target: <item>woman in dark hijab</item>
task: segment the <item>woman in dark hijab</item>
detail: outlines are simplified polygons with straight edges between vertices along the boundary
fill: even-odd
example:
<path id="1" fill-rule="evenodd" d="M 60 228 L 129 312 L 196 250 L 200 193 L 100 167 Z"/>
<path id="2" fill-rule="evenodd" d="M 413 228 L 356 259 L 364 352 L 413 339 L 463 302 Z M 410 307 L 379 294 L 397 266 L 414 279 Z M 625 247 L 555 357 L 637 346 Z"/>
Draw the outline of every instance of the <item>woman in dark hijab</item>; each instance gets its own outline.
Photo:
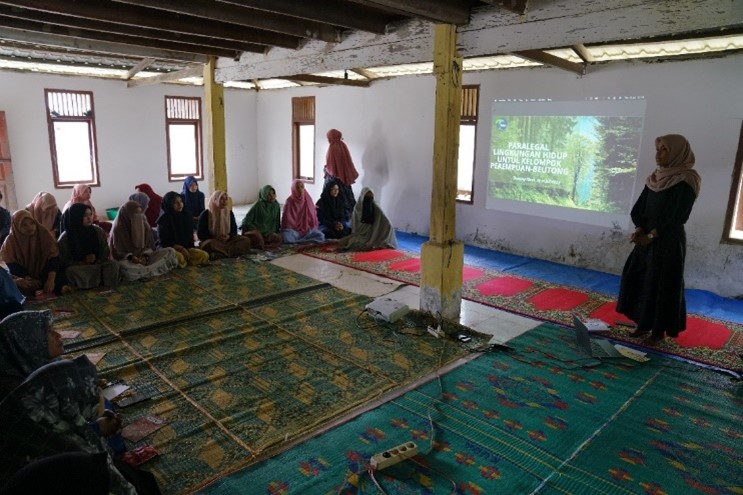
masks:
<path id="1" fill-rule="evenodd" d="M 205 210 L 205 194 L 199 190 L 199 185 L 194 176 L 188 176 L 184 181 L 182 191 L 181 193 L 184 200 L 184 210 L 188 212 L 193 219 L 193 223 L 195 226 L 201 213 Z"/>
<path id="2" fill-rule="evenodd" d="M 209 253 L 194 247 L 193 219 L 190 213 L 184 209 L 184 202 L 181 195 L 172 191 L 166 194 L 163 199 L 162 212 L 157 222 L 159 242 L 159 247 L 172 247 L 176 252 L 180 268 L 187 265 L 198 266 L 209 264 Z"/>
<path id="3" fill-rule="evenodd" d="M 110 253 L 106 233 L 99 227 L 93 224 L 93 215 L 92 210 L 89 206 L 82 203 L 74 203 L 66 210 L 63 216 L 64 231 L 59 239 L 60 261 L 65 270 L 65 274 L 69 282 L 79 289 L 88 289 L 97 287 L 101 285 L 108 287 L 117 287 L 120 280 L 120 267 L 118 263 L 110 259 Z"/>
<path id="4" fill-rule="evenodd" d="M 322 193 L 316 204 L 318 219 L 322 230 L 326 238 L 331 239 L 338 239 L 347 236 L 350 232 L 350 216 L 345 209 L 343 201 L 340 195 L 340 181 L 336 179 L 326 183 Z"/>
<path id="5" fill-rule="evenodd" d="M 396 235 L 392 224 L 382 210 L 374 200 L 374 193 L 370 188 L 364 187 L 354 208 L 352 220 L 352 233 L 348 236 L 341 239 L 338 246 L 339 250 L 364 251 L 397 247 Z"/>

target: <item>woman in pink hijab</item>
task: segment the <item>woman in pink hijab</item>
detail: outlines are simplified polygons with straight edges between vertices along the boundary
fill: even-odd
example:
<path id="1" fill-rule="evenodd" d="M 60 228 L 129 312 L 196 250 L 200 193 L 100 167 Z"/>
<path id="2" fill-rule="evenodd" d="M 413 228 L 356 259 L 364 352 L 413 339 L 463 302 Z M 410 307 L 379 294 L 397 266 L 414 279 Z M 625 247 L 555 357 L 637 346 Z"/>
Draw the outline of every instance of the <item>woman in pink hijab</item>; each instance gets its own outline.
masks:
<path id="1" fill-rule="evenodd" d="M 325 184 L 337 179 L 340 189 L 340 196 L 343 202 L 347 216 L 350 218 L 356 202 L 353 192 L 352 187 L 359 175 L 354 165 L 350 152 L 342 139 L 342 133 L 336 129 L 332 129 L 327 132 L 327 137 L 329 145 L 326 155 L 325 176 Z"/>
<path id="2" fill-rule="evenodd" d="M 301 180 L 295 179 L 292 184 L 291 190 L 291 194 L 287 199 L 284 205 L 281 223 L 281 233 L 284 243 L 303 243 L 324 242 L 325 238 L 323 233 L 318 229 L 319 225 L 315 205 L 309 194 L 305 189 L 304 184 Z"/>

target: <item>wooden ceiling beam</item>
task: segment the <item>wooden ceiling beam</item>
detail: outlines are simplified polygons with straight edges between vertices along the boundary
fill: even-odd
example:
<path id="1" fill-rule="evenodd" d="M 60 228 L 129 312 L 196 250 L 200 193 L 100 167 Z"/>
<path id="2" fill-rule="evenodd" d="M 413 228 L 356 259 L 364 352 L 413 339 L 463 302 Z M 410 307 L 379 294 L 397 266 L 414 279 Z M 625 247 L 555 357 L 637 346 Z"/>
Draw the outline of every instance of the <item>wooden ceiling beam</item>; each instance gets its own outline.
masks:
<path id="1" fill-rule="evenodd" d="M 121 78 L 125 80 L 130 80 L 133 76 L 142 71 L 156 61 L 152 58 L 144 58 L 129 70 L 126 75 Z"/>
<path id="2" fill-rule="evenodd" d="M 137 27 L 143 27 L 183 34 L 188 36 L 196 35 L 249 43 L 255 43 L 295 49 L 299 47 L 301 38 L 272 32 L 186 16 L 173 15 L 150 9 L 129 6 L 125 7 L 109 2 L 99 2 L 80 0 L 73 2 L 53 0 L 17 0 L 12 2 L 0 0 L 0 4 L 80 19 L 87 19 Z"/>
<path id="3" fill-rule="evenodd" d="M 571 47 L 574 52 L 582 59 L 585 64 L 590 64 L 595 62 L 595 59 L 588 49 L 582 44 L 576 44 Z"/>
<path id="4" fill-rule="evenodd" d="M 422 18 L 435 22 L 459 25 L 463 25 L 469 22 L 471 2 L 459 0 L 452 1 L 448 0 L 350 0 L 356 4 L 388 11 L 407 16 Z"/>
<path id="5" fill-rule="evenodd" d="M 369 87 L 371 81 L 356 80 L 352 79 L 338 78 L 337 78 L 307 74 L 303 75 L 281 76 L 278 78 L 295 82 L 308 82 L 332 85 L 339 85 L 359 87 Z"/>
<path id="6" fill-rule="evenodd" d="M 521 15 L 525 14 L 527 7 L 528 0 L 481 0 L 482 2 L 487 3 L 491 5 L 497 6 L 515 13 Z"/>
<path id="7" fill-rule="evenodd" d="M 164 58 L 156 55 L 156 51 L 165 50 L 172 52 L 177 52 L 233 58 L 237 57 L 242 50 L 236 49 L 231 50 L 217 47 L 210 47 L 207 43 L 197 45 L 183 41 L 174 41 L 156 40 L 142 36 L 132 36 L 117 34 L 110 34 L 105 32 L 51 25 L 19 19 L 11 18 L 0 14 L 0 26 L 15 30 L 29 33 L 50 34 L 60 37 L 77 38 L 91 42 L 113 43 L 119 45 L 132 45 L 140 48 L 138 56 L 157 58 Z M 24 39 L 34 39 L 30 36 L 25 36 Z M 152 54 L 142 50 L 153 50 Z"/>
<path id="8" fill-rule="evenodd" d="M 384 34 L 388 23 L 394 18 L 378 11 L 360 6 L 354 8 L 346 2 L 339 0 L 326 0 L 308 5 L 308 0 L 217 0 L 218 3 L 233 4 L 301 19 L 310 20 L 335 26 L 380 34 Z"/>
<path id="9" fill-rule="evenodd" d="M 225 4 L 215 5 L 214 1 L 200 0 L 189 0 L 185 2 L 181 0 L 113 0 L 114 2 L 123 4 L 134 5 L 207 19 L 285 34 L 298 37 L 307 37 L 327 42 L 339 42 L 341 38 L 340 30 L 332 26 L 311 20 L 293 20 L 279 14 L 242 7 L 232 4 Z"/>
<path id="10" fill-rule="evenodd" d="M 152 85 L 167 82 L 172 82 L 187 78 L 196 77 L 203 77 L 203 67 L 193 67 L 177 71 L 171 72 L 150 77 L 127 81 L 127 88 L 149 85 Z"/>
<path id="11" fill-rule="evenodd" d="M 17 19 L 30 22 L 43 28 L 27 27 L 31 31 L 54 32 L 61 35 L 66 34 L 87 37 L 88 39 L 126 43 L 132 40 L 132 36 L 142 40 L 143 45 L 159 47 L 154 41 L 148 42 L 144 40 L 160 40 L 164 42 L 162 48 L 178 49 L 166 43 L 176 43 L 190 45 L 197 47 L 210 47 L 223 53 L 236 52 L 265 53 L 265 45 L 253 44 L 200 36 L 196 35 L 185 37 L 180 34 L 148 28 L 143 28 L 105 22 L 61 16 L 25 9 L 14 9 L 0 4 L 0 15 L 7 19 Z M 3 21 L 7 27 L 18 27 L 9 21 Z M 68 33 L 54 27 L 67 28 Z M 206 53 L 202 50 L 195 53 Z M 194 50 L 185 50 L 192 53 Z"/>
<path id="12" fill-rule="evenodd" d="M 513 52 L 513 54 L 526 59 L 563 69 L 581 75 L 585 75 L 585 65 L 575 63 L 540 50 L 526 50 L 522 51 Z"/>
<path id="13" fill-rule="evenodd" d="M 63 36 L 41 32 L 32 32 L 0 26 L 0 38 L 21 42 L 61 48 L 83 52 L 93 52 L 97 54 L 106 54 L 139 58 L 146 57 L 152 57 L 161 60 L 166 60 L 182 62 L 192 62 L 205 63 L 208 58 L 204 55 L 154 48 L 148 48 L 126 44 L 86 40 L 75 36 Z"/>
<path id="14" fill-rule="evenodd" d="M 372 80 L 377 79 L 380 77 L 379 76 L 368 70 L 364 68 L 352 68 L 351 71 L 371 81 Z"/>

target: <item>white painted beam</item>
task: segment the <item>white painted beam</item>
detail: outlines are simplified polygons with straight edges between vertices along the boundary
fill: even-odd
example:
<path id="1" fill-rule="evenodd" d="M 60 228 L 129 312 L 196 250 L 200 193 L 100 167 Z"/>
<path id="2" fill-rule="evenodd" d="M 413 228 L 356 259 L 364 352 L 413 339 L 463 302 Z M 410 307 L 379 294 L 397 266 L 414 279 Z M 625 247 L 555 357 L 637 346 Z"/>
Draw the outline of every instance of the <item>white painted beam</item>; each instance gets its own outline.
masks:
<path id="1" fill-rule="evenodd" d="M 660 0 L 649 2 L 645 0 L 579 0 L 569 1 L 546 0 L 541 2 L 530 2 L 526 16 L 516 16 L 500 8 L 484 7 L 475 11 L 469 24 L 459 29 L 459 51 L 465 58 L 531 50 L 541 50 L 575 45 L 674 35 L 687 32 L 739 28 L 743 25 L 743 0 Z M 386 35 L 354 32 L 340 43 L 331 44 L 315 41 L 309 43 L 299 50 L 275 49 L 266 54 L 246 54 L 237 62 L 220 58 L 216 77 L 219 82 L 279 77 L 287 75 L 432 61 L 434 24 L 415 20 L 396 26 Z"/>

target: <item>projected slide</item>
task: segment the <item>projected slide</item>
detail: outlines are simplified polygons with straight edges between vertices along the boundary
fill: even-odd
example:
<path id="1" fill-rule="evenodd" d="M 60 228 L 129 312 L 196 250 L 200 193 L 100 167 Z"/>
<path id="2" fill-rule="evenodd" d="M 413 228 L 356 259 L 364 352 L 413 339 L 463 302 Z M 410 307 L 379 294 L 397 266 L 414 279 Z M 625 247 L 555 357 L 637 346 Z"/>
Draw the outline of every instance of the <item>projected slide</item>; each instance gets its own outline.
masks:
<path id="1" fill-rule="evenodd" d="M 560 102 L 494 102 L 491 136 L 487 207 L 493 209 L 502 209 L 505 201 L 574 209 L 627 217 L 632 205 L 644 116 L 645 100 L 602 100 L 598 101 Z M 585 220 L 586 214 L 569 215 L 569 220 L 606 223 L 602 220 Z M 517 211 L 543 215 L 544 211 L 532 210 L 522 204 L 515 207 Z M 552 212 L 545 216 L 565 218 L 566 213 Z"/>

